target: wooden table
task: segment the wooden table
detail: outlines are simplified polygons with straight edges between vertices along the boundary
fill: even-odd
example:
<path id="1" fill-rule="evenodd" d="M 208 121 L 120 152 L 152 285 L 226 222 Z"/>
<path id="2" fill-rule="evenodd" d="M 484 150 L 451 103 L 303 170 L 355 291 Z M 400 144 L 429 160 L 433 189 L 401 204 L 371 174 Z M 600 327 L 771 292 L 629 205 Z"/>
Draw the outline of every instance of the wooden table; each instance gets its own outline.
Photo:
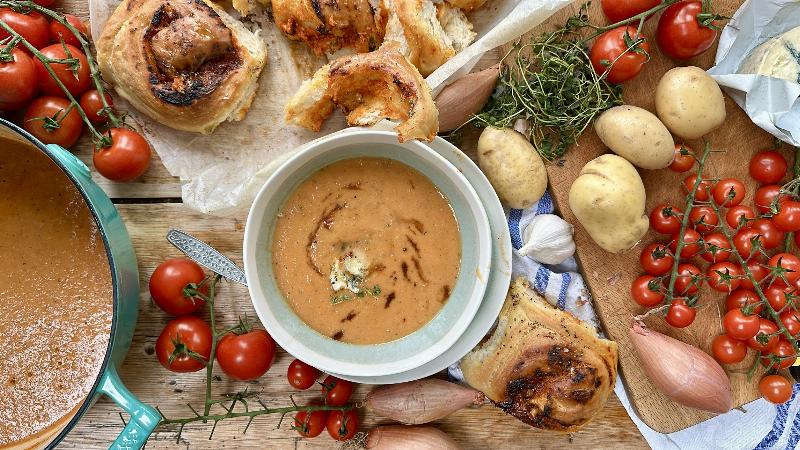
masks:
<path id="1" fill-rule="evenodd" d="M 155 155 L 150 171 L 141 180 L 125 184 L 111 183 L 95 172 L 93 176 L 115 202 L 128 228 L 138 257 L 141 289 L 139 318 L 131 347 L 120 373 L 128 388 L 142 400 L 161 409 L 167 416 L 186 417 L 191 414 L 186 403 L 202 404 L 205 373 L 175 374 L 162 368 L 153 353 L 155 340 L 169 318 L 152 304 L 147 287 L 149 276 L 157 264 L 167 258 L 181 255 L 163 238 L 170 228 L 182 229 L 205 241 L 226 254 L 236 263 L 242 265 L 242 244 L 245 215 L 222 218 L 199 214 L 181 203 L 179 179 L 171 177 Z M 615 395 L 599 415 L 579 433 L 565 434 L 536 430 L 490 406 L 463 410 L 433 424 L 447 433 L 466 449 L 557 448 L 647 448 L 647 445 Z M 175 430 L 158 430 L 151 437 L 146 448 L 337 448 L 336 443 L 327 436 L 303 440 L 286 423 L 277 430 L 277 416 L 261 416 L 255 420 L 246 434 L 242 434 L 247 419 L 236 419 L 219 423 L 212 440 L 208 441 L 211 425 L 188 425 L 178 442 Z M 260 380 L 243 383 L 230 381 L 218 368 L 214 371 L 222 376 L 212 384 L 216 395 L 247 389 L 261 392 L 260 398 L 269 406 L 285 406 L 290 404 L 290 393 L 300 403 L 319 397 L 319 392 L 295 392 L 286 381 L 286 369 L 292 357 L 280 349 L 273 366 Z M 104 397 L 93 406 L 59 447 L 81 449 L 106 447 L 122 430 L 123 422 L 116 405 Z M 217 317 L 223 325 L 236 323 L 238 316 L 257 318 L 245 287 L 225 282 L 218 299 Z M 60 0 L 63 10 L 88 19 L 88 6 L 86 0 Z M 91 147 L 87 138 L 74 147 L 76 154 L 91 167 Z M 362 429 L 366 430 L 387 421 L 362 412 Z M 358 386 L 353 398 L 358 402 L 369 390 L 370 386 Z"/>

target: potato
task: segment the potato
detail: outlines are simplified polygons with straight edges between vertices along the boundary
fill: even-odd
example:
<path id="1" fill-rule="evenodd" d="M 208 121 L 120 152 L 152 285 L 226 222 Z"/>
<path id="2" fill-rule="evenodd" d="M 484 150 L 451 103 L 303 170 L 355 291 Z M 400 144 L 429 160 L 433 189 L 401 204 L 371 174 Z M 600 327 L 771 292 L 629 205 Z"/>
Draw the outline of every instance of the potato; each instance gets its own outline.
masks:
<path id="1" fill-rule="evenodd" d="M 538 200 L 545 192 L 547 185 L 547 175 L 543 161 L 537 151 L 525 136 L 510 128 L 501 128 L 487 127 L 480 135 L 477 148 L 479 166 L 495 189 L 501 201 L 511 208 L 523 209 L 528 207 Z"/>
<path id="2" fill-rule="evenodd" d="M 599 138 L 607 147 L 633 164 L 644 169 L 659 169 L 667 167 L 673 161 L 675 152 L 673 139 L 669 131 L 657 117 L 645 109 L 629 105 L 620 105 L 612 108 L 602 113 L 595 122 L 594 126 Z"/>
<path id="3" fill-rule="evenodd" d="M 657 86 L 655 94 L 655 100 L 657 115 L 673 134 L 686 139 L 697 139 L 709 133 L 723 123 L 726 117 L 725 102 L 722 92 L 716 81 L 703 70 L 697 67 L 690 66 L 673 68 L 664 74 Z"/>
<path id="4" fill-rule="evenodd" d="M 633 247 L 644 235 L 648 230 L 649 222 L 645 209 L 646 193 L 640 177 L 634 166 L 621 156 L 606 154 L 587 162 L 569 190 L 569 205 L 578 220 L 597 244 L 605 250 L 614 253 L 620 253 Z"/>

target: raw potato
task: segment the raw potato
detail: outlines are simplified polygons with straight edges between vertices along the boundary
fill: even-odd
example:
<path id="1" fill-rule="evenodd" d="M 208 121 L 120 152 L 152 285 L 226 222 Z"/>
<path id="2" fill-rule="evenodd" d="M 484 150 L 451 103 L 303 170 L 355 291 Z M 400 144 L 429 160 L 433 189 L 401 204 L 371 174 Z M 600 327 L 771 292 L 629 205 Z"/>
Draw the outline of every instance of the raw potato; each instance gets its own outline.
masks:
<path id="1" fill-rule="evenodd" d="M 541 198 L 547 188 L 547 175 L 544 163 L 533 145 L 520 133 L 510 128 L 501 128 L 487 127 L 481 134 L 477 146 L 479 166 L 495 189 L 501 201 L 511 208 L 523 209 L 528 207 Z"/>
<path id="2" fill-rule="evenodd" d="M 672 133 L 686 139 L 697 139 L 709 133 L 723 123 L 726 117 L 725 102 L 722 92 L 715 80 L 708 75 L 705 71 L 697 67 L 690 66 L 673 68 L 664 74 L 657 86 L 655 94 L 655 103 L 658 116 Z"/>
<path id="3" fill-rule="evenodd" d="M 633 164 L 644 169 L 660 169 L 669 166 L 673 160 L 675 152 L 673 139 L 669 131 L 655 115 L 642 108 L 629 105 L 620 105 L 612 108 L 602 113 L 595 122 L 594 126 L 598 136 L 607 147 Z"/>
<path id="4" fill-rule="evenodd" d="M 569 194 L 569 205 L 578 220 L 597 244 L 605 250 L 614 253 L 620 253 L 633 247 L 647 233 L 649 222 L 645 210 L 646 195 L 642 181 L 634 166 L 622 157 L 611 154 L 605 154 L 588 162 L 581 171 L 578 178 L 572 184 Z"/>

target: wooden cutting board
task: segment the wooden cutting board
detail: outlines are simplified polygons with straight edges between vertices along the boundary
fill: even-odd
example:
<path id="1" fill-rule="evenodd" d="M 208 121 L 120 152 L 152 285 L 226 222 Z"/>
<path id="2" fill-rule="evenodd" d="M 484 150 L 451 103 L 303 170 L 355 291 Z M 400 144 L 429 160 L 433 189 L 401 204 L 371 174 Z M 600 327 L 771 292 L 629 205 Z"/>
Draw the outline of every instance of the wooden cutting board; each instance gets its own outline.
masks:
<path id="1" fill-rule="evenodd" d="M 666 242 L 666 237 L 650 231 L 636 247 L 620 256 L 608 253 L 596 245 L 577 221 L 568 204 L 568 190 L 585 163 L 609 151 L 590 128 L 567 153 L 562 164 L 548 164 L 548 175 L 557 208 L 564 218 L 575 225 L 576 254 L 606 333 L 619 344 L 621 369 L 631 401 L 641 417 L 651 428 L 664 433 L 677 431 L 710 418 L 712 414 L 678 405 L 660 393 L 647 378 L 628 338 L 628 331 L 632 317 L 645 311 L 630 299 L 629 289 L 633 280 L 643 273 L 637 260 L 644 245 L 656 241 Z M 747 196 L 743 204 L 752 205 L 752 196 L 757 186 L 748 174 L 747 165 L 753 153 L 773 146 L 773 138 L 751 122 L 747 115 L 726 95 L 727 121 L 707 137 L 715 149 L 726 152 L 711 155 L 704 177 L 737 177 L 747 183 Z M 661 54 L 655 42 L 654 35 L 658 17 L 649 20 L 645 27 L 645 35 L 651 38 L 652 59 L 636 79 L 626 84 L 624 90 L 625 103 L 640 106 L 654 113 L 654 90 L 661 76 L 675 65 L 695 65 L 707 70 L 712 65 L 717 46 L 697 58 L 677 64 Z M 724 308 L 724 296 L 704 287 L 701 307 L 693 324 L 682 330 L 670 328 L 659 316 L 648 319 L 648 326 L 710 352 L 711 339 L 722 332 L 720 318 Z M 662 202 L 672 203 L 684 209 L 685 203 L 680 187 L 685 174 L 677 174 L 667 169 L 651 171 L 639 169 L 647 192 L 647 212 Z M 726 367 L 730 376 L 737 406 L 758 398 L 757 377 L 749 382 L 744 373 L 754 360 L 751 353 L 741 365 Z M 579 2 L 561 11 L 527 35 L 533 36 L 552 30 L 564 23 L 566 18 L 577 13 Z M 731 17 L 742 2 L 735 0 L 714 0 L 716 12 Z M 589 8 L 592 23 L 606 23 L 598 1 Z M 688 145 L 697 150 L 702 150 L 703 141 L 688 141 Z M 790 165 L 793 159 L 790 149 L 787 145 L 783 151 Z"/>

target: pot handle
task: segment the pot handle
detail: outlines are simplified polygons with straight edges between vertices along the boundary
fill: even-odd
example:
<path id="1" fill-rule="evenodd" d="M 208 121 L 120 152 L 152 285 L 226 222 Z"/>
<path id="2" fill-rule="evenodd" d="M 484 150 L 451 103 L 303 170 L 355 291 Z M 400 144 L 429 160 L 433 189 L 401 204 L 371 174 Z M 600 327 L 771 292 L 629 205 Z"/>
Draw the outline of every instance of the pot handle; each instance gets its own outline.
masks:
<path id="1" fill-rule="evenodd" d="M 87 179 L 91 179 L 91 170 L 78 158 L 74 154 L 58 145 L 52 144 L 48 144 L 47 147 L 61 162 L 69 167 L 73 173 L 78 174 Z"/>
<path id="2" fill-rule="evenodd" d="M 99 391 L 105 394 L 126 411 L 130 415 L 130 419 L 122 432 L 109 448 L 116 450 L 141 449 L 152 432 L 161 420 L 161 414 L 154 408 L 139 401 L 123 384 L 114 365 L 110 364 L 107 368 L 100 382 Z"/>

